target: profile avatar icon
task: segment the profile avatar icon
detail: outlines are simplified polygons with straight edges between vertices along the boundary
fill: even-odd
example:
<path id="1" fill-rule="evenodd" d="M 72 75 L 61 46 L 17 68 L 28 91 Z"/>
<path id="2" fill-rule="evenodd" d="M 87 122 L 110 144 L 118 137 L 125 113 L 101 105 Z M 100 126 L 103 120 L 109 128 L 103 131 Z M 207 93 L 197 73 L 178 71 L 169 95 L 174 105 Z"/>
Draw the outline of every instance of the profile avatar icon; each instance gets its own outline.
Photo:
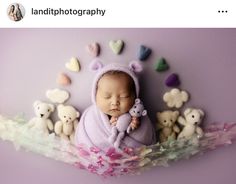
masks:
<path id="1" fill-rule="evenodd" d="M 8 11 L 8 16 L 11 20 L 15 21 L 19 21 L 22 20 L 25 14 L 25 10 L 23 6 L 22 5 L 18 3 L 14 3 L 14 4 L 9 5 L 8 9 L 7 13 Z"/>

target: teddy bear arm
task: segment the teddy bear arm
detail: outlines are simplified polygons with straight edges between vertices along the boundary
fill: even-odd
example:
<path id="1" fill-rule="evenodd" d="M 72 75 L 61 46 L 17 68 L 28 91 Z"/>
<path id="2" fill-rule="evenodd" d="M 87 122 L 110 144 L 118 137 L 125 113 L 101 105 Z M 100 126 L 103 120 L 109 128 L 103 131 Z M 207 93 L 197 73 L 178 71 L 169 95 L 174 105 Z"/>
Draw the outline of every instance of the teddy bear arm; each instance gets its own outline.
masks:
<path id="1" fill-rule="evenodd" d="M 62 133 L 62 129 L 63 123 L 62 121 L 57 121 L 55 124 L 54 130 L 57 135 L 61 134 Z"/>
<path id="2" fill-rule="evenodd" d="M 160 142 L 164 142 L 168 139 L 167 138 L 163 132 L 161 132 L 159 138 L 160 138 Z"/>
<path id="3" fill-rule="evenodd" d="M 36 119 L 37 118 L 33 118 L 28 122 L 27 127 L 31 128 L 35 125 Z"/>
<path id="4" fill-rule="evenodd" d="M 48 129 L 52 131 L 54 127 L 53 128 L 53 124 L 51 120 L 49 118 L 47 121 L 47 125 Z"/>
<path id="5" fill-rule="evenodd" d="M 69 137 L 71 143 L 74 144 L 74 137 L 75 133 L 73 132 Z"/>
<path id="6" fill-rule="evenodd" d="M 73 121 L 73 127 L 75 131 L 78 124 L 79 123 L 77 119 Z"/>
<path id="7" fill-rule="evenodd" d="M 186 124 L 186 120 L 181 116 L 179 117 L 178 118 L 178 123 L 185 126 Z"/>
<path id="8" fill-rule="evenodd" d="M 164 128 L 164 126 L 162 124 L 158 123 L 157 124 L 157 130 L 160 130 Z"/>
<path id="9" fill-rule="evenodd" d="M 199 127 L 197 127 L 196 130 L 197 134 L 201 137 L 202 137 L 204 133 L 203 134 L 203 130 Z"/>
<path id="10" fill-rule="evenodd" d="M 179 127 L 176 125 L 173 126 L 173 131 L 177 133 L 181 132 L 180 131 Z"/>

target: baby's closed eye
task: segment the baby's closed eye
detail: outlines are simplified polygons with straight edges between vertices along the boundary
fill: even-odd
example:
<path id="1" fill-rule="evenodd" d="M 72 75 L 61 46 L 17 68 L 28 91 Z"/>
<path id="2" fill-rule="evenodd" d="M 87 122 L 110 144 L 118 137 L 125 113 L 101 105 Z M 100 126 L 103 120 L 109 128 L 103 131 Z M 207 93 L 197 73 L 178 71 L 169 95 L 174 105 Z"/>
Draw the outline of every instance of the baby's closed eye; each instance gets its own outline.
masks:
<path id="1" fill-rule="evenodd" d="M 120 95 L 120 98 L 129 98 L 131 96 L 127 94 L 124 95 Z"/>
<path id="2" fill-rule="evenodd" d="M 106 99 L 110 99 L 112 97 L 109 95 L 104 95 L 103 98 Z"/>

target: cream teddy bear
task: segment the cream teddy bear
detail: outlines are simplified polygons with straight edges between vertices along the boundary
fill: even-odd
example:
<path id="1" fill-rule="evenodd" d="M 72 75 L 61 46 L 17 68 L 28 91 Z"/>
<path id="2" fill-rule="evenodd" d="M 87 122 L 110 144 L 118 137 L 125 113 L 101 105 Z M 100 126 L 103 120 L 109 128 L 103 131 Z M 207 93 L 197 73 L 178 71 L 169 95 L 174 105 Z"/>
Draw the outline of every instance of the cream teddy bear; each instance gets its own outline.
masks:
<path id="1" fill-rule="evenodd" d="M 70 140 L 73 144 L 75 130 L 78 123 L 77 117 L 78 119 L 80 115 L 80 114 L 74 107 L 70 106 L 65 106 L 61 104 L 57 106 L 58 116 L 60 120 L 55 123 L 55 127 L 54 129 L 55 133 L 65 140 Z"/>
<path id="2" fill-rule="evenodd" d="M 27 127 L 31 129 L 31 130 L 40 131 L 43 133 L 48 135 L 49 134 L 49 130 L 53 131 L 53 124 L 51 120 L 49 118 L 50 114 L 54 111 L 54 105 L 47 103 L 46 103 L 39 101 L 35 101 L 33 105 L 36 116 L 36 117 L 33 118 L 28 122 Z"/>
<path id="3" fill-rule="evenodd" d="M 162 112 L 157 112 L 157 117 L 158 123 L 157 121 L 157 126 L 160 131 L 160 137 L 159 135 L 160 141 L 160 142 L 164 142 L 168 140 L 168 138 L 176 139 L 176 133 L 179 133 L 180 131 L 179 127 L 174 123 L 177 121 L 179 114 L 179 113 L 180 112 L 176 111 L 167 110 Z"/>
<path id="4" fill-rule="evenodd" d="M 180 116 L 178 119 L 178 122 L 182 125 L 184 126 L 182 130 L 178 136 L 178 139 L 183 138 L 190 138 L 194 135 L 198 135 L 196 136 L 201 137 L 203 136 L 203 131 L 199 126 L 204 116 L 204 112 L 200 109 L 191 108 L 187 108 L 184 112 L 184 115 L 185 117 Z"/>

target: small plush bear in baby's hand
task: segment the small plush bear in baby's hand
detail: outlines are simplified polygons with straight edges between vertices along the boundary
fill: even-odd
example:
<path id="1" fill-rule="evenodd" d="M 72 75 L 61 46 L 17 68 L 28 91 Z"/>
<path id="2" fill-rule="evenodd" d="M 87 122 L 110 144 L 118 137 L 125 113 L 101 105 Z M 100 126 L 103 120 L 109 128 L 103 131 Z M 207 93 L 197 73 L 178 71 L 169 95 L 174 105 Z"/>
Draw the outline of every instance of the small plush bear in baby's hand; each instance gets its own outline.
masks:
<path id="1" fill-rule="evenodd" d="M 145 111 L 144 108 L 144 107 L 140 99 L 136 99 L 135 102 L 135 103 L 131 109 L 130 108 L 129 113 L 126 113 L 122 115 L 117 118 L 111 118 L 111 120 L 110 120 L 113 126 L 111 131 L 112 133 L 110 137 L 109 138 L 109 142 L 115 145 L 113 146 L 117 148 L 121 145 L 120 144 L 121 140 L 125 137 L 125 131 L 129 134 L 132 130 L 136 129 L 139 125 L 140 124 L 139 119 L 141 116 L 145 116 L 147 113 L 146 109 Z"/>
<path id="2" fill-rule="evenodd" d="M 147 114 L 147 110 L 145 110 L 143 104 L 140 99 L 137 98 L 135 101 L 135 103 L 131 109 L 130 108 L 129 112 L 131 116 L 131 122 L 127 130 L 127 133 L 129 133 L 133 130 L 137 128 L 138 128 L 139 124 L 140 124 L 139 119 L 142 116 L 146 116 Z"/>

